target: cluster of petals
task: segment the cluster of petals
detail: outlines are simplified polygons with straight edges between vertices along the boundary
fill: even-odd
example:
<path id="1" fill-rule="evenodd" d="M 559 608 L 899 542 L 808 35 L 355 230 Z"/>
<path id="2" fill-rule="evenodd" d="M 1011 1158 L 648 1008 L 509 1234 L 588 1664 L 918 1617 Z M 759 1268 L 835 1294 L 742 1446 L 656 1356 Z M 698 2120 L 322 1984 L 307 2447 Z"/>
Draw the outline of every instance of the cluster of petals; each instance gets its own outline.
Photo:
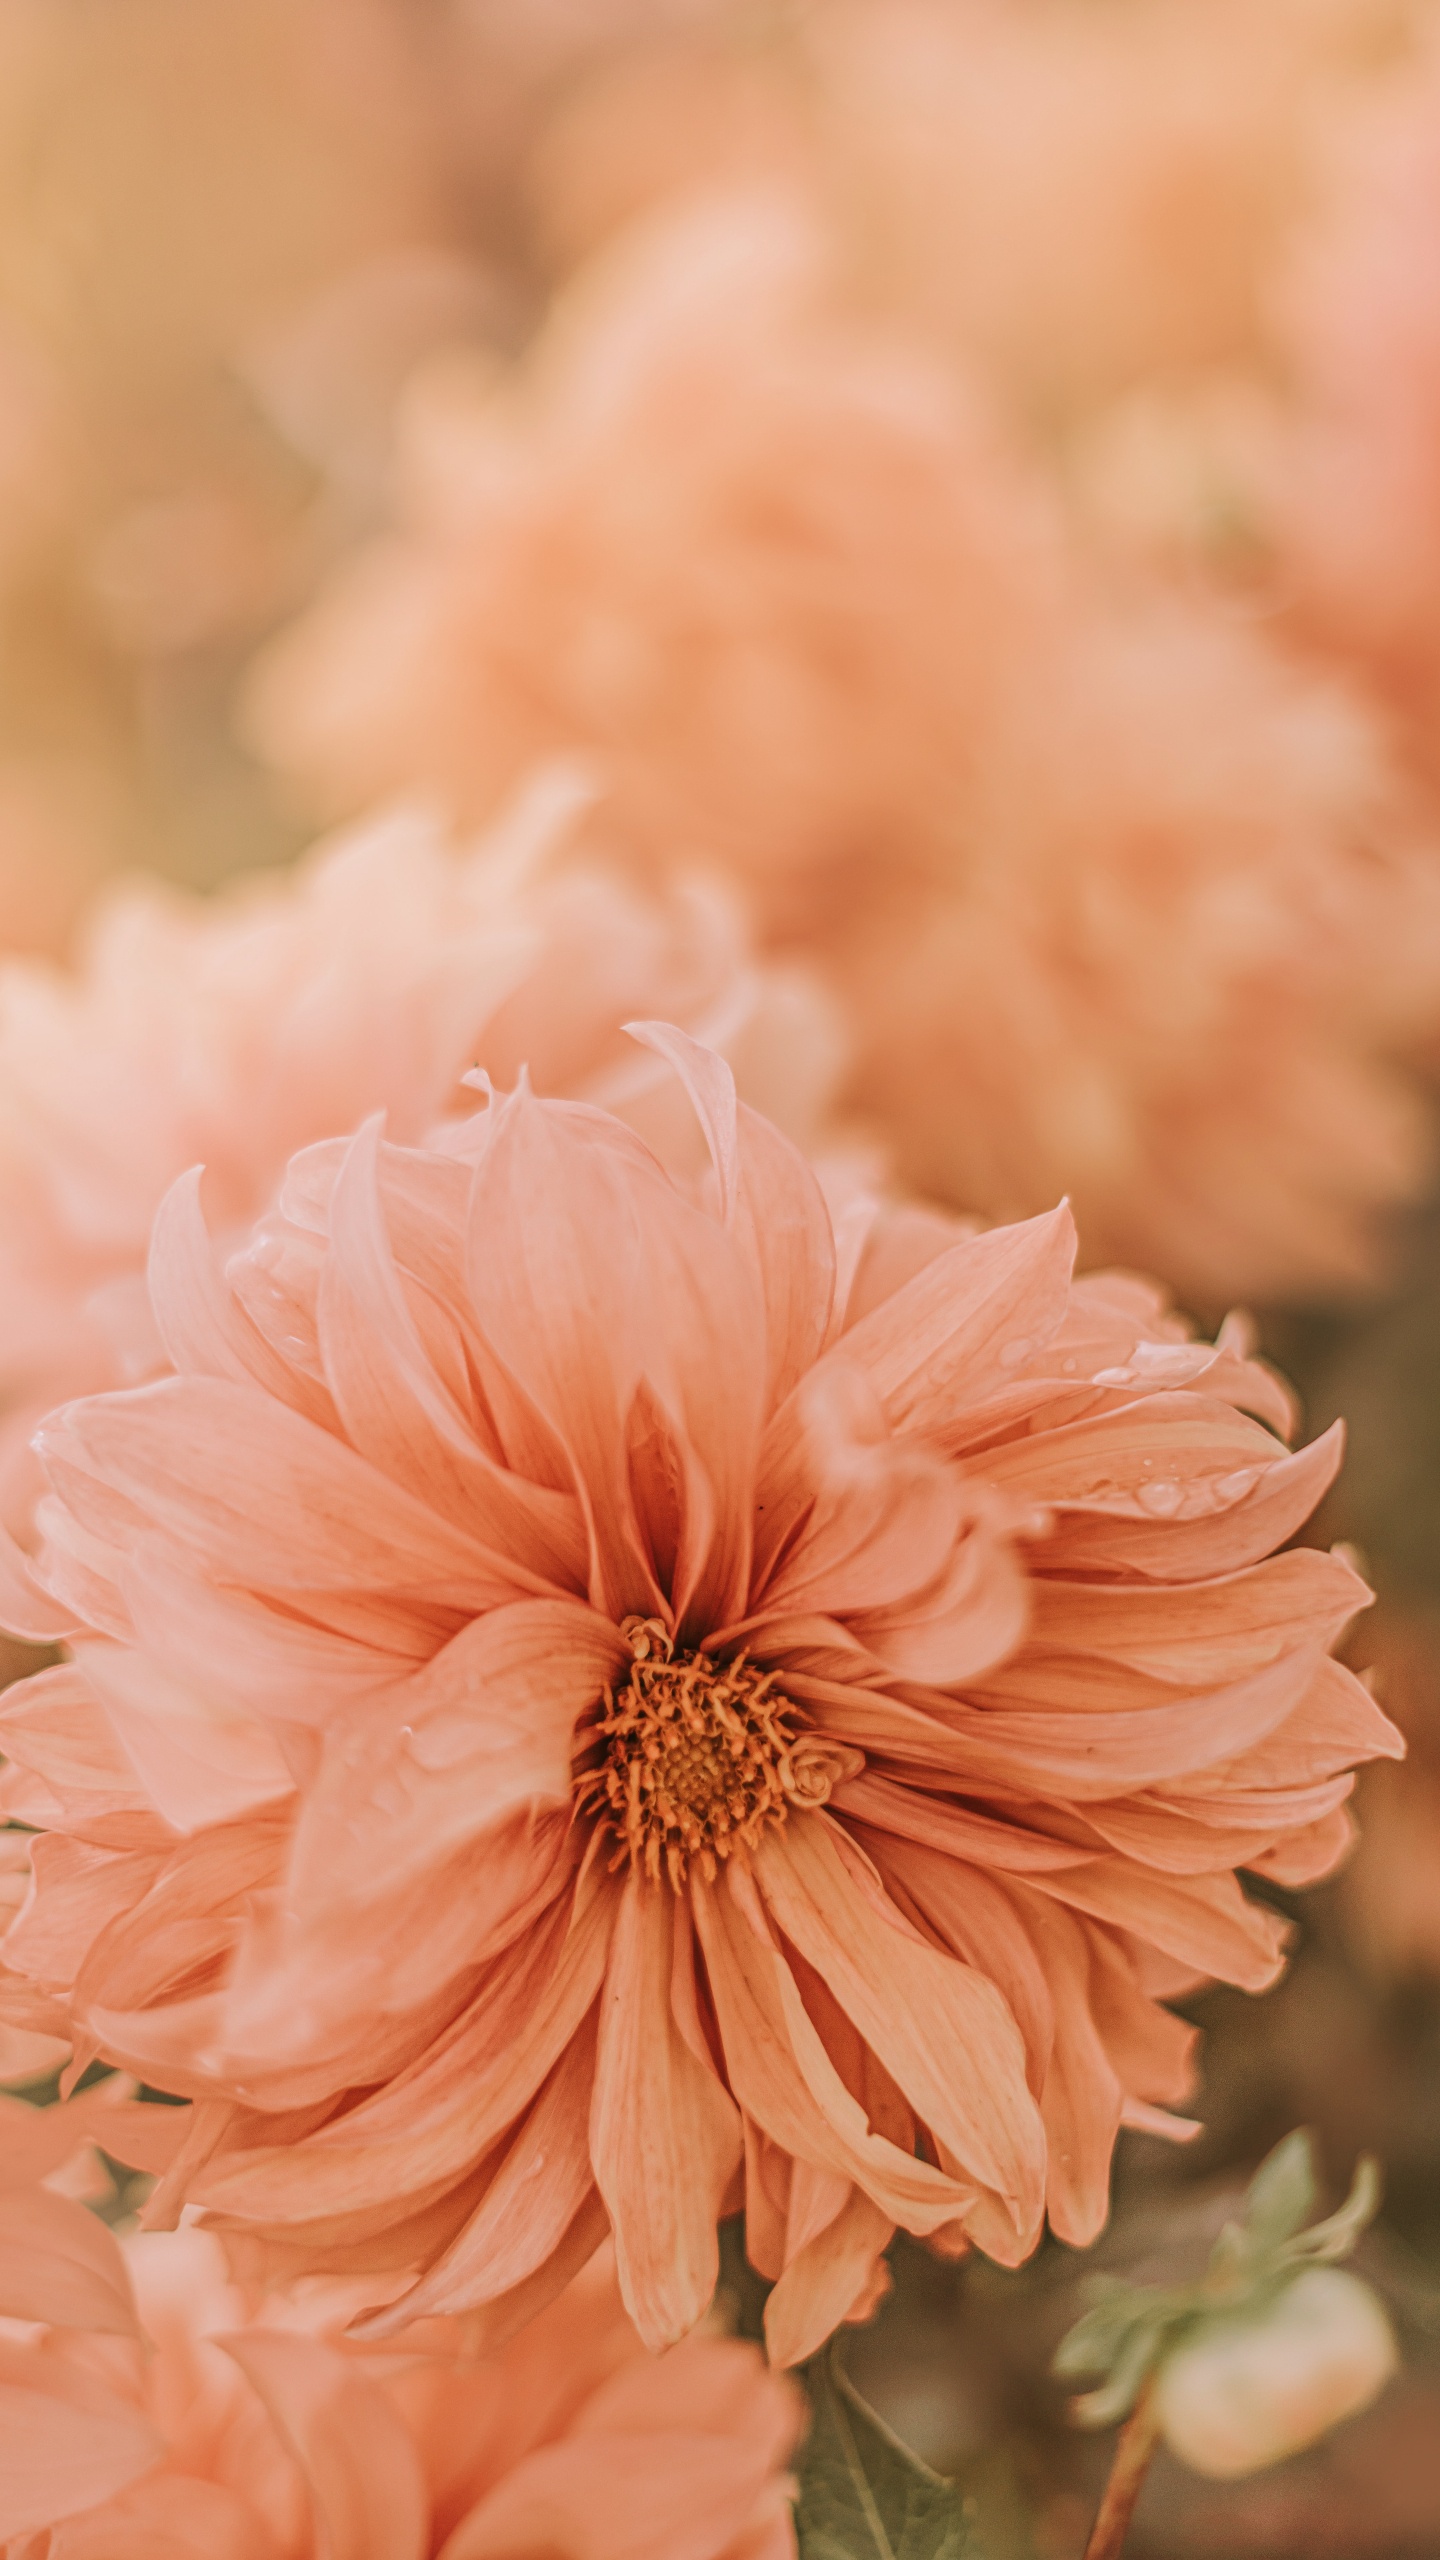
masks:
<path id="1" fill-rule="evenodd" d="M 192 2104 L 185 2142 L 146 2211 L 155 2224 L 198 2204 L 242 2270 L 371 2278 L 367 2337 L 461 2311 L 491 2344 L 514 2332 L 612 2233 L 625 2305 L 653 2347 L 688 2332 L 712 2299 L 719 2220 L 742 2207 L 776 2360 L 795 2360 L 872 2302 L 894 2228 L 1014 2263 L 1050 2224 L 1073 2242 L 1099 2229 L 1120 2122 L 1172 2129 L 1192 2036 L 1160 2002 L 1206 1976 L 1261 1989 L 1279 1970 L 1284 1929 L 1235 1871 L 1296 1883 L 1328 1871 L 1345 1846 L 1351 1769 L 1398 1738 L 1328 1646 L 1366 1594 L 1342 1558 L 1285 1546 L 1334 1473 L 1336 1435 L 1291 1454 L 1286 1396 L 1233 1332 L 1201 1345 L 1133 1278 L 1074 1281 L 1067 1214 L 975 1235 L 853 1203 L 836 1224 L 799 1153 L 736 1098 L 725 1063 L 666 1025 L 644 1034 L 687 1084 L 713 1160 L 704 1186 L 673 1177 L 617 1118 L 517 1089 L 429 1148 L 389 1144 L 375 1125 L 297 1156 L 275 1211 L 221 1268 L 187 1181 L 157 1222 L 150 1288 L 173 1375 L 75 1404 L 45 1424 L 41 1555 L 10 1574 L 29 1631 L 69 1634 L 70 1660 L 12 1689 L 0 1718 L 4 1808 L 32 1828 L 33 1892 L 5 1938 L 7 2006 Z"/>
<path id="2" fill-rule="evenodd" d="M 256 669 L 249 717 L 262 746 L 334 812 L 398 788 L 426 787 L 464 814 L 484 816 L 540 754 L 577 749 L 600 760 L 628 838 L 659 863 L 696 848 L 744 875 L 772 919 L 855 871 L 883 846 L 897 880 L 941 857 L 992 701 L 991 671 L 1029 643 L 1055 604 L 1056 571 L 1046 511 L 952 375 L 916 346 L 847 314 L 836 298 L 830 239 L 804 200 L 777 186 L 706 196 L 628 234 L 575 280 L 515 378 L 474 392 L 448 378 L 416 401 L 402 472 L 402 522 L 352 563 Z"/>
<path id="3" fill-rule="evenodd" d="M 479 1068 L 508 1083 L 525 1062 L 537 1089 L 605 1100 L 664 1148 L 676 1121 L 618 1029 L 629 1015 L 661 1008 L 733 1057 L 745 1091 L 805 1139 L 814 1137 L 839 1061 L 832 1016 L 795 970 L 756 969 L 723 892 L 687 880 L 648 896 L 572 844 L 589 786 L 560 767 L 531 780 L 487 838 L 455 847 L 423 813 L 401 810 L 320 848 L 294 872 L 243 882 L 210 900 L 144 880 L 115 891 L 99 911 L 77 968 L 13 961 L 0 971 L 0 1398 L 7 1493 L 22 1518 L 30 1484 L 23 1446 L 40 1411 L 73 1395 L 145 1376 L 161 1358 L 143 1282 L 155 1209 L 179 1174 L 202 1162 L 207 1212 L 223 1232 L 243 1231 L 268 1203 L 296 1148 L 353 1128 L 381 1108 L 396 1139 L 409 1142 L 475 1099 L 461 1079 Z"/>
<path id="4" fill-rule="evenodd" d="M 421 2352 L 370 2354 L 340 2336 L 346 2305 L 337 2287 L 306 2288 L 284 2306 L 263 2306 L 230 2278 L 219 2243 L 196 2228 L 123 2238 L 43 2177 L 81 2130 L 67 2105 L 42 2117 L 15 2104 L 0 2126 L 0 2550 L 7 2560 L 344 2560 L 493 2560 L 536 2549 L 574 2560 L 793 2560 L 786 2462 L 797 2431 L 798 2397 L 751 2348 L 714 2334 L 688 2339 L 661 2363 L 650 2358 L 622 2310 L 610 2269 L 599 2259 L 499 2358 L 468 2358 L 456 2324 L 434 2323 Z"/>
<path id="5" fill-rule="evenodd" d="M 1088 1260 L 1129 1260 L 1212 1302 L 1365 1280 L 1383 1255 L 1386 1211 L 1424 1185 L 1430 1132 L 1411 1063 L 1440 1019 L 1440 879 L 1427 831 L 1364 709 L 1201 593 L 1109 592 L 1064 533 L 1047 491 L 931 347 L 856 316 L 836 288 L 833 239 L 800 195 L 751 188 L 656 217 L 597 260 L 509 385 L 416 408 L 410 518 L 353 565 L 261 665 L 252 715 L 271 753 L 333 805 L 421 785 L 465 812 L 484 812 L 538 753 L 577 746 L 603 766 L 630 841 L 657 866 L 694 847 L 743 883 L 765 938 L 813 957 L 845 1004 L 854 1040 L 853 1103 L 878 1119 L 905 1178 L 971 1213 L 1013 1219 L 1070 1193 Z"/>
<path id="6" fill-rule="evenodd" d="M 990 739 L 990 788 L 967 860 L 914 912 L 838 920 L 824 957 L 853 1027 L 855 1089 L 890 1138 L 896 1170 L 925 1192 L 999 1216 L 1024 1215 L 1068 1190 L 1087 1257 L 1156 1270 L 1205 1304 L 1370 1285 L 1393 1255 L 1395 1209 L 1422 1192 L 1436 1153 L 1424 1071 L 1440 1025 L 1440 872 L 1431 822 L 1364 705 L 1339 682 L 1296 669 L 1238 621 L 1152 588 L 1095 612 L 1042 689 L 1014 696 Z"/>

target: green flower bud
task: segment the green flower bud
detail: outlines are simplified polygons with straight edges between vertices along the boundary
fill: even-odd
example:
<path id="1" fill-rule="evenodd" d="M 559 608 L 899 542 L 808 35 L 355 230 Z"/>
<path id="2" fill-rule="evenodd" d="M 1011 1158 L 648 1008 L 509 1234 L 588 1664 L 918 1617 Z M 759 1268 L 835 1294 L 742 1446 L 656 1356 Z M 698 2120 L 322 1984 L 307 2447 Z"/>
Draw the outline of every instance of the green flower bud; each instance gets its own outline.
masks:
<path id="1" fill-rule="evenodd" d="M 1205 2319 L 1163 2360 L 1155 2386 L 1155 2410 L 1163 2440 L 1189 2468 L 1210 2478 L 1237 2478 L 1288 2458 L 1373 2401 L 1400 2363 L 1396 2342 L 1383 2306 L 1362 2280 L 1334 2266 L 1315 2265 L 1301 2271 L 1279 2291 L 1243 2313 Z"/>

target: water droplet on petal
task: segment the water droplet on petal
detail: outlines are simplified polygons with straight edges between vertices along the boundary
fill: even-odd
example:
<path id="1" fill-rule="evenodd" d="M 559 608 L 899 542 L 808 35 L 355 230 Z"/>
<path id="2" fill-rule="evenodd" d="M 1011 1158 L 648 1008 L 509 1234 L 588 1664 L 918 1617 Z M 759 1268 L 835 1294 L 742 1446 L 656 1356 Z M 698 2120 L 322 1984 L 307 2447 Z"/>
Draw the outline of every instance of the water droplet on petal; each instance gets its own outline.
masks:
<path id="1" fill-rule="evenodd" d="M 1181 1486 L 1174 1481 L 1156 1481 L 1141 1485 L 1138 1489 L 1137 1498 L 1143 1509 L 1154 1515 L 1166 1517 L 1172 1516 L 1180 1510 L 1184 1498 Z"/>

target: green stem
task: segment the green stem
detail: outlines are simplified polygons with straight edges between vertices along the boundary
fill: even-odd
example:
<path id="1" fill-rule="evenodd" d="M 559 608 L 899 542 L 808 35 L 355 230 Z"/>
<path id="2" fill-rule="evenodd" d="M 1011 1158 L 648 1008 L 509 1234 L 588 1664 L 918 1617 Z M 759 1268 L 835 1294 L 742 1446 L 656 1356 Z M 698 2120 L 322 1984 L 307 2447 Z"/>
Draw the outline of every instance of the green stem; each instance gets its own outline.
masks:
<path id="1" fill-rule="evenodd" d="M 1084 2560 L 1118 2560 L 1158 2437 L 1159 2425 L 1154 2409 L 1153 2385 L 1147 2384 L 1118 2438 L 1110 2472 L 1095 2523 L 1085 2549 Z"/>

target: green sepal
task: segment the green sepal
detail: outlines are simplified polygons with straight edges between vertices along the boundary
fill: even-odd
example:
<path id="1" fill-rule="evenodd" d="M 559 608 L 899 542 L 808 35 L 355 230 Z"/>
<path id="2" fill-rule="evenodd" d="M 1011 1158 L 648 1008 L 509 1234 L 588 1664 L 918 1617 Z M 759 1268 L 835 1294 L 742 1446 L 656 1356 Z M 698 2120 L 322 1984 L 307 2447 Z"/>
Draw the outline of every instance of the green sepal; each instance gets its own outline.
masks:
<path id="1" fill-rule="evenodd" d="M 1292 2238 L 1314 2213 L 1317 2197 L 1311 2137 L 1306 2129 L 1300 2128 L 1285 2137 L 1260 2165 L 1246 2194 L 1245 2230 L 1257 2243 L 1275 2247 Z"/>
<path id="2" fill-rule="evenodd" d="M 1141 2316 L 1132 2323 L 1130 2333 L 1109 2367 L 1109 2378 L 1102 2386 L 1081 2396 L 1071 2405 L 1075 2422 L 1091 2428 L 1105 2428 L 1118 2424 L 1128 2415 L 1167 2341 L 1170 2326 L 1163 2313 L 1151 2318 Z"/>
<path id="3" fill-rule="evenodd" d="M 1347 2256 L 1379 2207 L 1381 2180 L 1374 2160 L 1360 2160 L 1348 2198 L 1333 2215 L 1304 2228 L 1318 2196 L 1311 2137 L 1303 2128 L 1287 2136 L 1264 2161 L 1249 2185 L 1241 2217 L 1226 2224 L 1217 2238 L 1204 2276 L 1194 2283 L 1174 2287 L 1130 2286 L 1112 2277 L 1096 2279 L 1090 2307 L 1061 2340 L 1052 2368 L 1066 2379 L 1089 2373 L 1102 2377 L 1097 2387 L 1072 2403 L 1072 2415 L 1082 2426 L 1109 2427 L 1126 2418 L 1151 2375 L 1182 2341 L 1190 2339 L 1211 2320 L 1256 2311 L 1282 2291 L 1305 2264 L 1332 2263 Z"/>

